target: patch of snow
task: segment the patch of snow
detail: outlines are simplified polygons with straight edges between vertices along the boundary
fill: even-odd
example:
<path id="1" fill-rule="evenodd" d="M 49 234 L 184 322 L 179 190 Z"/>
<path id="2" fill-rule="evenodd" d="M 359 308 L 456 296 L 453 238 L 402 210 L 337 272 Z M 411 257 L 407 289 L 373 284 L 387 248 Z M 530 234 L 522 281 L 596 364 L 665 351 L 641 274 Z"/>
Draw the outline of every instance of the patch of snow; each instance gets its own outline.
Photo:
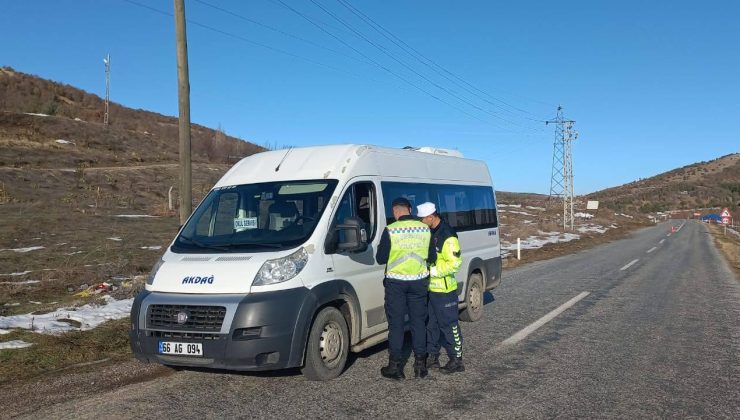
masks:
<path id="1" fill-rule="evenodd" d="M 4 329 L 11 328 L 16 328 L 30 330 L 34 332 L 48 334 L 58 334 L 70 331 L 90 330 L 107 321 L 125 318 L 129 316 L 134 299 L 116 300 L 106 295 L 106 303 L 102 305 L 90 304 L 75 308 L 61 308 L 49 313 L 38 315 L 28 314 L 0 317 L 0 328 Z M 82 325 L 78 328 L 61 320 L 65 319 L 76 321 Z"/>
<path id="2" fill-rule="evenodd" d="M 74 121 L 82 122 L 86 122 L 78 117 L 76 117 L 75 116 Z"/>
<path id="3" fill-rule="evenodd" d="M 526 206 L 527 209 L 542 211 L 545 211 L 546 209 L 542 207 L 532 206 Z"/>
<path id="4" fill-rule="evenodd" d="M 520 208 L 523 206 L 520 204 L 510 204 L 498 203 L 498 207 L 507 207 Z"/>
<path id="5" fill-rule="evenodd" d="M 26 271 L 20 272 L 16 272 L 5 274 L 0 274 L 0 276 L 22 276 L 32 272 L 33 271 Z"/>
<path id="6" fill-rule="evenodd" d="M 141 249 L 152 250 L 160 250 L 161 248 L 161 246 L 142 246 Z"/>
<path id="7" fill-rule="evenodd" d="M 107 239 L 114 241 L 121 241 L 123 240 L 119 237 L 108 237 Z"/>
<path id="8" fill-rule="evenodd" d="M 10 330 L 0 329 L 0 335 L 10 334 L 8 333 L 12 332 Z"/>
<path id="9" fill-rule="evenodd" d="M 529 236 L 528 238 L 521 240 L 521 249 L 538 249 L 549 243 L 560 243 L 580 239 L 580 235 L 571 233 L 551 232 L 547 233 L 541 232 L 544 237 L 536 236 Z M 502 242 L 502 251 L 516 251 L 517 246 L 516 243 L 510 243 Z"/>
<path id="10" fill-rule="evenodd" d="M 39 305 L 43 304 L 41 303 L 43 302 L 37 301 L 30 301 L 29 299 L 28 303 Z"/>
<path id="11" fill-rule="evenodd" d="M 536 222 L 529 220 L 525 220 L 524 219 L 523 224 L 532 224 Z"/>
<path id="12" fill-rule="evenodd" d="M 535 215 L 523 211 L 507 210 L 499 210 L 500 213 L 507 213 L 518 214 L 528 216 L 535 216 Z"/>
<path id="13" fill-rule="evenodd" d="M 11 282 L 8 281 L 0 282 L 0 285 L 15 285 L 32 284 L 36 284 L 41 282 L 38 280 L 25 280 L 27 281 Z"/>
<path id="14" fill-rule="evenodd" d="M 148 215 L 128 214 L 123 214 L 119 215 L 115 215 L 115 217 L 128 218 L 158 218 L 161 216 Z"/>
<path id="15" fill-rule="evenodd" d="M 582 212 L 578 212 L 574 214 L 575 217 L 586 218 L 584 219 L 589 219 L 594 217 L 594 215 L 587 213 Z"/>
<path id="16" fill-rule="evenodd" d="M 46 248 L 43 246 L 35 246 L 31 247 L 19 248 L 14 248 L 0 249 L 0 251 L 13 251 L 19 253 L 23 253 Z"/>
<path id="17" fill-rule="evenodd" d="M 63 139 L 58 139 L 54 141 L 59 144 L 70 144 L 75 145 L 75 143 L 74 142 Z"/>
<path id="18" fill-rule="evenodd" d="M 19 303 L 15 302 L 17 303 L 6 303 L 2 306 L 9 307 L 19 306 L 21 304 Z"/>
<path id="19" fill-rule="evenodd" d="M 83 253 L 85 251 L 81 251 L 81 250 L 79 251 L 72 252 L 70 253 L 66 253 L 65 255 L 69 256 Z"/>
<path id="20" fill-rule="evenodd" d="M 23 113 L 26 115 L 38 116 L 43 117 L 49 117 L 49 115 L 48 114 L 38 113 Z"/>
<path id="21" fill-rule="evenodd" d="M 33 345 L 32 343 L 28 343 L 24 341 L 20 340 L 11 340 L 13 341 L 4 342 L 0 342 L 0 350 L 7 349 L 16 349 L 25 348 L 29 347 Z"/>
<path id="22" fill-rule="evenodd" d="M 67 245 L 67 244 L 65 241 L 64 243 L 59 243 L 55 245 L 59 246 Z"/>
<path id="23" fill-rule="evenodd" d="M 577 230 L 582 233 L 593 232 L 604 234 L 602 233 L 604 233 L 609 229 L 599 225 L 589 224 L 590 225 L 586 225 L 578 227 Z"/>
<path id="24" fill-rule="evenodd" d="M 620 216 L 632 219 L 634 218 L 633 216 L 622 213 L 615 213 L 614 212 L 615 216 Z"/>

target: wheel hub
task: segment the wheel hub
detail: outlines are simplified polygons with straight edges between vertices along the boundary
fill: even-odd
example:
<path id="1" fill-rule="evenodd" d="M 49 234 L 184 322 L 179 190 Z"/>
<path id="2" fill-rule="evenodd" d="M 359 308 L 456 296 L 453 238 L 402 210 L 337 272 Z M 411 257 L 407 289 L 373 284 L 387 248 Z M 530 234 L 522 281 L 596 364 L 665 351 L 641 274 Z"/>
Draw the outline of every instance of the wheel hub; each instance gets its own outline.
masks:
<path id="1" fill-rule="evenodd" d="M 320 339 L 320 355 L 325 364 L 330 364 L 338 359 L 342 349 L 342 335 L 341 330 L 337 324 L 332 322 L 325 325 Z"/>

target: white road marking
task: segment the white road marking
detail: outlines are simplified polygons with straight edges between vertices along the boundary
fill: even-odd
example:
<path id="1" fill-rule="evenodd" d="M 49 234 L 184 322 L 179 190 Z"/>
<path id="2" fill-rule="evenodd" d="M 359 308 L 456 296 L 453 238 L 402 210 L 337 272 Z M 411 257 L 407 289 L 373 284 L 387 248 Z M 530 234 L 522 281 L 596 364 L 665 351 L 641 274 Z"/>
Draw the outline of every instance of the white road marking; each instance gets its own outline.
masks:
<path id="1" fill-rule="evenodd" d="M 586 292 L 584 291 L 552 311 L 547 314 L 528 326 L 524 328 L 502 342 L 501 342 L 500 346 L 507 346 L 515 344 L 522 340 L 542 326 L 547 323 L 585 297 L 591 292 Z"/>
<path id="2" fill-rule="evenodd" d="M 638 262 L 639 260 L 640 259 L 635 259 L 633 260 L 621 268 L 620 267 L 620 271 L 626 270 L 627 269 Z"/>
<path id="3" fill-rule="evenodd" d="M 657 248 L 658 247 L 653 247 L 646 252 L 647 254 L 648 252 L 648 254 L 656 250 Z"/>
<path id="4" fill-rule="evenodd" d="M 662 239 L 658 242 L 661 244 L 665 242 L 665 237 L 664 239 Z"/>

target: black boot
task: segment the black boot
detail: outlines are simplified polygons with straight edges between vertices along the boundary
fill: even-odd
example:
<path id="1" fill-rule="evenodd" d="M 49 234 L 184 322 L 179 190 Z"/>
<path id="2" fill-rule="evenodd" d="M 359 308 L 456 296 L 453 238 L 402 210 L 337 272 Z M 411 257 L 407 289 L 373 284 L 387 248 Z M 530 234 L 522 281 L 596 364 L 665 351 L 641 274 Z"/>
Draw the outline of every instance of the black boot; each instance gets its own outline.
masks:
<path id="1" fill-rule="evenodd" d="M 451 374 L 457 372 L 464 372 L 465 368 L 461 357 L 452 357 L 446 365 L 440 368 L 440 372 L 447 374 Z"/>
<path id="2" fill-rule="evenodd" d="M 439 369 L 440 367 L 439 358 L 439 354 L 429 354 L 426 361 L 426 366 L 429 370 L 434 368 Z"/>
<path id="3" fill-rule="evenodd" d="M 386 378 L 397 380 L 400 380 L 405 378 L 401 365 L 401 361 L 393 356 L 389 356 L 389 361 L 387 366 L 381 368 L 381 375 Z"/>
<path id="4" fill-rule="evenodd" d="M 426 354 L 418 356 L 415 356 L 415 361 L 413 366 L 414 372 L 414 377 L 423 379 L 428 376 L 428 370 L 426 364 Z"/>

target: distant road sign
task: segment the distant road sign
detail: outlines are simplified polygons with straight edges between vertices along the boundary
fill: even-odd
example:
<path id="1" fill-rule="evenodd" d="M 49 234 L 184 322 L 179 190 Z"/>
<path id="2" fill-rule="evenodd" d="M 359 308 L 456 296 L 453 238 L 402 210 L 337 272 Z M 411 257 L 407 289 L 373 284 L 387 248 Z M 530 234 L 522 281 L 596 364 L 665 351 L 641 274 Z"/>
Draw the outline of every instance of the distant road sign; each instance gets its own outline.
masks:
<path id="1" fill-rule="evenodd" d="M 724 208 L 720 215 L 723 224 L 730 224 L 731 218 L 732 218 L 731 213 L 730 213 L 728 208 Z"/>
<path id="2" fill-rule="evenodd" d="M 589 200 L 588 202 L 587 200 L 587 210 L 597 210 L 599 205 L 599 201 L 593 201 Z"/>

